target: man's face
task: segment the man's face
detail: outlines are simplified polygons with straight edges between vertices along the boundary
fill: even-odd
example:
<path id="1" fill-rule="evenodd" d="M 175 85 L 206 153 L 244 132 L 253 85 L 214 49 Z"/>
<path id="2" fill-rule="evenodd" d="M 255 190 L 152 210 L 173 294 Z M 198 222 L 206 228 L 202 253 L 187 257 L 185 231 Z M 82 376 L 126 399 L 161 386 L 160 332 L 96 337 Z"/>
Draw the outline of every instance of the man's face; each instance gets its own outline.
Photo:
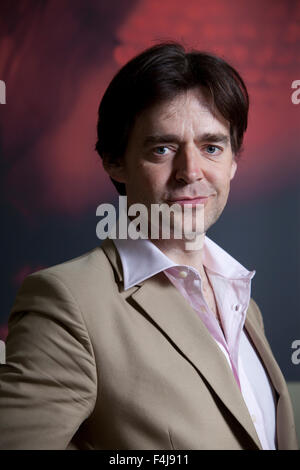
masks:
<path id="1" fill-rule="evenodd" d="M 137 118 L 132 130 L 124 157 L 121 166 L 108 170 L 110 174 L 115 180 L 125 183 L 129 205 L 136 203 L 144 203 L 150 212 L 151 204 L 169 203 L 169 205 L 179 202 L 182 206 L 187 203 L 194 204 L 199 203 L 204 204 L 204 233 L 218 219 L 226 204 L 230 187 L 230 181 L 236 172 L 236 163 L 234 159 L 230 143 L 229 124 L 219 115 L 213 114 L 208 105 L 204 95 L 198 90 L 193 89 L 180 94 L 170 101 L 155 105 L 141 113 Z"/>

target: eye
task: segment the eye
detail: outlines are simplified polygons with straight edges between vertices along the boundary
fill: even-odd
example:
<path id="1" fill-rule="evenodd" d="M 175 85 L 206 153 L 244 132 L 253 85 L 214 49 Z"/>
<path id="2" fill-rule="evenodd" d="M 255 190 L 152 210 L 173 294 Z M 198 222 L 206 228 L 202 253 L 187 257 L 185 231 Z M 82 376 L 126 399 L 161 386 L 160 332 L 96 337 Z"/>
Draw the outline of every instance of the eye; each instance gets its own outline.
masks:
<path id="1" fill-rule="evenodd" d="M 205 147 L 206 152 L 211 155 L 219 155 L 222 151 L 222 149 L 213 145 L 210 144 Z"/>
<path id="2" fill-rule="evenodd" d="M 168 147 L 164 146 L 158 146 L 153 149 L 153 151 L 155 154 L 163 156 L 166 155 L 168 150 L 169 150 Z"/>

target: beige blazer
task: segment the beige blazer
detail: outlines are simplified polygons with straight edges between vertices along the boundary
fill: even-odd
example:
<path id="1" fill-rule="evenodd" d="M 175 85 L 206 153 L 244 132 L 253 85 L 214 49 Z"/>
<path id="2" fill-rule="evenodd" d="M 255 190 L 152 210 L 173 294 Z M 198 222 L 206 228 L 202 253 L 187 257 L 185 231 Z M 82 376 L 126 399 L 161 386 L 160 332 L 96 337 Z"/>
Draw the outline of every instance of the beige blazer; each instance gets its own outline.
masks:
<path id="1" fill-rule="evenodd" d="M 75 259 L 28 276 L 19 291 L 9 318 L 9 332 L 7 340 L 7 364 L 0 366 L 0 449 L 257 449 L 261 447 L 253 422 L 225 357 L 192 307 L 162 273 L 140 283 L 124 292 L 120 261 L 112 241 L 106 240 L 101 246 Z M 293 412 L 285 380 L 274 358 L 264 333 L 261 313 L 252 299 L 246 317 L 245 327 L 268 372 L 277 395 L 277 436 L 279 449 L 297 449 Z"/>

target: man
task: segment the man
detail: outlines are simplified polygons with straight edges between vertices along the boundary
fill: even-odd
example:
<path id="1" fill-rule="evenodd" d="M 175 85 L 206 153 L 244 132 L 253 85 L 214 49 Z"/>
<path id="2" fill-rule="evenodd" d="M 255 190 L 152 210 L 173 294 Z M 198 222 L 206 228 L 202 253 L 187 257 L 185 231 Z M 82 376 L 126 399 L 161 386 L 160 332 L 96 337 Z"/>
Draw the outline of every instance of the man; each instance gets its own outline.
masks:
<path id="1" fill-rule="evenodd" d="M 195 249 L 186 249 L 186 238 L 155 238 L 105 240 L 101 246 L 75 259 L 30 275 L 24 282 L 18 294 L 10 316 L 7 343 L 7 365 L 1 366 L 0 385 L 0 449 L 297 449 L 293 412 L 286 384 L 265 337 L 262 318 L 258 307 L 250 297 L 251 280 L 255 272 L 250 272 L 206 236 L 206 232 L 218 218 L 226 205 L 231 181 L 237 171 L 237 159 L 247 125 L 248 99 L 246 87 L 237 72 L 222 60 L 211 55 L 197 52 L 187 53 L 179 44 L 160 44 L 144 52 L 125 65 L 114 78 L 103 97 L 99 110 L 97 150 L 103 159 L 104 166 L 120 193 L 127 196 L 128 206 L 141 202 L 149 211 L 154 203 L 183 208 L 190 207 L 190 233 L 202 238 L 203 244 Z M 184 217 L 178 209 L 171 221 L 171 236 Z M 203 226 L 199 229 L 197 219 L 198 207 L 202 208 Z"/>

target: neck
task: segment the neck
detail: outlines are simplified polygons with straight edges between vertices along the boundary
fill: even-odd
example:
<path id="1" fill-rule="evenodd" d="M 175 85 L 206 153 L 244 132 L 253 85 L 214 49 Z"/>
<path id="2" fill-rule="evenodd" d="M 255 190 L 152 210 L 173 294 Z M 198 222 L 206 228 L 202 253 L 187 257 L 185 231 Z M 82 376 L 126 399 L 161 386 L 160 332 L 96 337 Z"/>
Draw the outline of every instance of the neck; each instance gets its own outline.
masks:
<path id="1" fill-rule="evenodd" d="M 190 266 L 197 270 L 205 284 L 207 281 L 207 277 L 203 265 L 202 261 L 203 253 L 203 243 L 199 243 L 199 247 L 194 246 L 194 249 L 186 249 L 186 240 L 167 240 L 161 239 L 157 240 L 153 239 L 151 241 L 168 257 L 177 264 L 186 265 Z M 204 238 L 202 234 L 202 241 Z"/>

